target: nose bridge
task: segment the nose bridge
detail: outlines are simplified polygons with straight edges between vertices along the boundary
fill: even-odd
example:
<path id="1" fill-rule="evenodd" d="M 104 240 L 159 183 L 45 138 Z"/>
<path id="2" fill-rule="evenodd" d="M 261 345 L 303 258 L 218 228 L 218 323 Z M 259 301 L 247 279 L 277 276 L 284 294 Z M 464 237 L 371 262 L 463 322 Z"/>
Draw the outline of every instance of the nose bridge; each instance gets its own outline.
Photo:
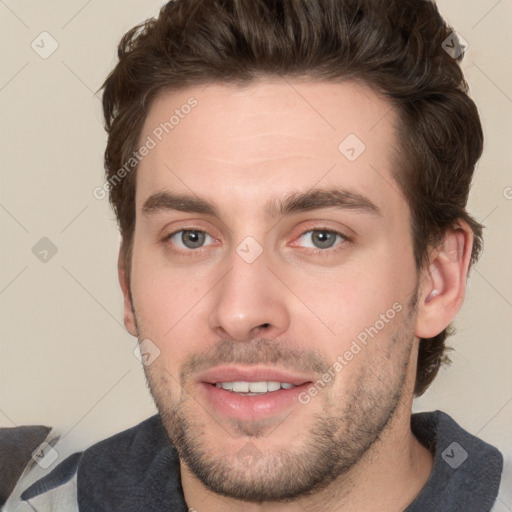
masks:
<path id="1" fill-rule="evenodd" d="M 229 262 L 231 270 L 228 276 L 228 282 L 226 285 L 226 292 L 238 294 L 242 300 L 252 294 L 247 291 L 251 291 L 253 296 L 257 299 L 259 294 L 263 289 L 266 282 L 271 274 L 268 268 L 271 258 L 267 249 L 252 236 L 247 236 L 241 242 L 234 246 L 229 257 Z"/>
<path id="2" fill-rule="evenodd" d="M 271 330 L 274 336 L 288 328 L 289 318 L 286 303 L 285 291 L 269 268 L 272 259 L 267 249 L 252 236 L 246 236 L 242 241 L 235 245 L 229 255 L 229 270 L 216 289 L 215 302 L 210 321 L 211 328 L 224 331 L 230 337 L 237 340 L 247 340 L 256 329 L 264 325 L 267 330 L 267 335 Z"/>

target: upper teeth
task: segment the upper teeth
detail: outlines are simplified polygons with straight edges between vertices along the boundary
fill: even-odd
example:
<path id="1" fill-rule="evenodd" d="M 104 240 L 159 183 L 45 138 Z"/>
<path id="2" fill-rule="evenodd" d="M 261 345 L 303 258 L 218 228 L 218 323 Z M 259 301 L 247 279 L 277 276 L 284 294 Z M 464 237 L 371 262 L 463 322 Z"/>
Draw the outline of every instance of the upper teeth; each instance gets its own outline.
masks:
<path id="1" fill-rule="evenodd" d="M 274 381 L 248 382 L 244 381 L 238 381 L 234 382 L 228 382 L 216 383 L 216 387 L 221 387 L 225 390 L 245 393 L 249 392 L 260 393 L 264 393 L 278 390 L 282 388 L 285 389 L 289 389 L 296 386 L 290 383 L 282 383 Z"/>

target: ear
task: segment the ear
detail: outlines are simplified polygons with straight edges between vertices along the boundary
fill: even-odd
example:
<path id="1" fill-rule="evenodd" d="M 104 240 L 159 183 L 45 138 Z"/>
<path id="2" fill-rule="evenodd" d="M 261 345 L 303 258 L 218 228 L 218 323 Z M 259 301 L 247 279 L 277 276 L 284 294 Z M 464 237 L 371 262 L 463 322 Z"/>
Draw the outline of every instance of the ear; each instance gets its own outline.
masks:
<path id="1" fill-rule="evenodd" d="M 420 285 L 421 293 L 419 299 L 415 335 L 420 338 L 431 338 L 437 335 L 447 327 L 459 311 L 463 303 L 465 295 L 467 275 L 470 263 L 473 244 L 473 232 L 467 223 L 459 219 L 458 225 L 447 231 L 442 243 L 432 251 L 430 262 L 420 275 Z"/>
<path id="2" fill-rule="evenodd" d="M 133 336 L 138 337 L 138 331 L 133 307 L 130 290 L 129 277 L 127 273 L 126 263 L 123 256 L 122 245 L 119 251 L 118 262 L 118 276 L 124 299 L 124 324 L 128 332 Z"/>

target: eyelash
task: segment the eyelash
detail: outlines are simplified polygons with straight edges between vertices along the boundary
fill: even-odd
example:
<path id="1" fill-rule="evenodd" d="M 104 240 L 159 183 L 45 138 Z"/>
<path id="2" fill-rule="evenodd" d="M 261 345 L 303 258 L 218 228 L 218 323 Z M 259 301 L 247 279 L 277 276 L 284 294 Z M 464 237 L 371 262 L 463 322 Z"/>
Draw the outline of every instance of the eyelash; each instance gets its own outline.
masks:
<path id="1" fill-rule="evenodd" d="M 323 227 L 314 227 L 302 232 L 298 238 L 300 240 L 305 235 L 309 233 L 319 232 L 337 235 L 343 239 L 335 248 L 317 249 L 305 248 L 308 255 L 319 255 L 323 257 L 326 257 L 338 252 L 338 251 L 343 250 L 343 246 L 347 243 L 352 242 L 352 238 L 339 231 Z M 168 243 L 176 234 L 184 232 L 199 232 L 207 234 L 207 232 L 201 229 L 191 228 L 177 230 L 165 236 L 163 240 L 164 243 Z M 189 254 L 193 256 L 199 256 L 204 253 L 205 247 L 201 247 L 197 249 L 178 250 L 174 249 L 172 250 L 180 254 Z"/>

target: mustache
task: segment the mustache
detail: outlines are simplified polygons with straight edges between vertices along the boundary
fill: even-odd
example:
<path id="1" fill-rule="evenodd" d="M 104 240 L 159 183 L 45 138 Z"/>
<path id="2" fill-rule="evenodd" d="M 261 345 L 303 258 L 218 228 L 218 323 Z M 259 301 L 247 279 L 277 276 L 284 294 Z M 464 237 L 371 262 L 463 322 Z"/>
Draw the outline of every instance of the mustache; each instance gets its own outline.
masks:
<path id="1" fill-rule="evenodd" d="M 280 341 L 264 338 L 257 338 L 250 341 L 242 342 L 229 339 L 224 339 L 214 346 L 207 349 L 200 354 L 193 354 L 187 358 L 180 373 L 181 386 L 196 373 L 213 367 L 226 364 L 253 365 L 259 364 L 273 366 L 279 365 L 285 368 L 307 373 L 325 374 L 330 366 L 316 351 L 293 348 Z"/>

